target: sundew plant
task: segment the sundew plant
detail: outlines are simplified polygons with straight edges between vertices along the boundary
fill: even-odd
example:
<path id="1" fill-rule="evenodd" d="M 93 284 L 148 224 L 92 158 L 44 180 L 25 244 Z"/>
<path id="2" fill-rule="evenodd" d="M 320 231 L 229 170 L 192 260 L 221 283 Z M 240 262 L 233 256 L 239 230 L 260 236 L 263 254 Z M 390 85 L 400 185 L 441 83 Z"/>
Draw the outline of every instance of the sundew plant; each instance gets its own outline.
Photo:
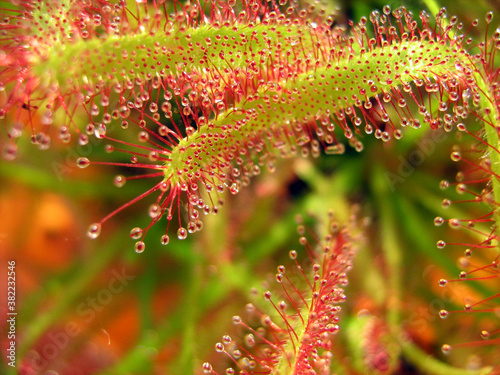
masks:
<path id="1" fill-rule="evenodd" d="M 1 374 L 273 374 L 277 375 L 334 374 L 500 374 L 500 303 L 498 232 L 500 196 L 500 104 L 499 69 L 500 29 L 496 25 L 496 4 L 434 1 L 389 3 L 292 0 L 132 1 L 83 0 L 0 2 L 0 146 L 2 150 L 0 197 L 0 257 L 4 269 L 15 262 L 15 308 L 2 296 Z M 9 311 L 16 311 L 15 325 L 8 322 Z"/>

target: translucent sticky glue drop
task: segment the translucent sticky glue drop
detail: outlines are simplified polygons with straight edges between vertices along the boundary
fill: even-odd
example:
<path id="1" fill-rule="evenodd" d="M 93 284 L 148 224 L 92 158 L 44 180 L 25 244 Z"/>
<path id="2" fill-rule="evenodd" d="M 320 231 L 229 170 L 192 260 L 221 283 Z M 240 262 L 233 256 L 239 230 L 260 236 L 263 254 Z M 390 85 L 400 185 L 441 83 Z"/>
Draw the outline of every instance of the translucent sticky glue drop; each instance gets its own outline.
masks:
<path id="1" fill-rule="evenodd" d="M 81 157 L 77 159 L 77 163 L 76 161 L 78 167 L 83 169 L 84 168 L 88 167 L 90 164 L 90 162 L 88 158 L 84 157 Z"/>
<path id="2" fill-rule="evenodd" d="M 143 230 L 137 226 L 130 231 L 130 237 L 133 239 L 138 239 L 142 236 Z"/>
<path id="3" fill-rule="evenodd" d="M 145 243 L 142 241 L 137 241 L 135 245 L 135 251 L 136 253 L 140 253 L 144 252 L 145 248 Z"/>
<path id="4" fill-rule="evenodd" d="M 203 372 L 206 374 L 210 374 L 212 371 L 212 365 L 210 363 L 206 362 L 204 364 L 203 362 L 202 369 L 203 367 Z"/>
<path id="5" fill-rule="evenodd" d="M 169 236 L 165 234 L 165 235 L 162 236 L 160 240 L 160 241 L 162 245 L 166 245 L 168 244 L 170 239 L 169 240 Z"/>
<path id="6" fill-rule="evenodd" d="M 11 143 L 5 147 L 3 154 L 3 158 L 6 160 L 10 161 L 15 160 L 18 154 L 18 149 L 16 144 Z"/>
<path id="7" fill-rule="evenodd" d="M 161 210 L 160 206 L 156 204 L 151 204 L 148 210 L 148 213 L 151 218 L 156 218 L 161 215 Z"/>
<path id="8" fill-rule="evenodd" d="M 444 219 L 441 217 L 436 217 L 434 220 L 434 225 L 436 226 L 440 226 L 444 223 Z"/>
<path id="9" fill-rule="evenodd" d="M 449 208 L 451 205 L 451 201 L 448 199 L 443 199 L 442 203 L 442 207 L 445 208 Z"/>
<path id="10" fill-rule="evenodd" d="M 97 238 L 100 234 L 101 230 L 101 224 L 98 223 L 94 223 L 90 225 L 88 229 L 87 234 L 89 238 L 93 239 Z"/>
<path id="11" fill-rule="evenodd" d="M 342 144 L 338 144 L 336 145 L 332 145 L 325 148 L 325 154 L 330 155 L 340 155 L 345 153 L 345 146 Z"/>
<path id="12" fill-rule="evenodd" d="M 96 124 L 94 132 L 96 138 L 101 139 L 103 139 L 106 135 L 106 126 L 103 124 Z"/>
<path id="13" fill-rule="evenodd" d="M 85 134 L 80 134 L 78 141 L 79 144 L 83 146 L 88 144 L 89 140 L 88 136 Z"/>
<path id="14" fill-rule="evenodd" d="M 457 162 L 461 160 L 461 156 L 460 152 L 456 151 L 453 151 L 450 156 L 450 157 L 452 161 Z"/>
<path id="15" fill-rule="evenodd" d="M 116 175 L 114 179 L 114 185 L 119 188 L 123 187 L 125 185 L 126 181 L 126 177 L 122 175 Z"/>
<path id="16" fill-rule="evenodd" d="M 493 17 L 493 12 L 489 11 L 491 12 L 486 13 L 485 18 L 485 19 L 488 24 L 492 21 Z"/>
<path id="17" fill-rule="evenodd" d="M 446 344 L 445 344 L 443 345 L 442 345 L 441 349 L 444 354 L 448 354 L 450 353 L 452 349 L 450 345 Z"/>
<path id="18" fill-rule="evenodd" d="M 244 340 L 247 347 L 254 347 L 255 345 L 255 338 L 253 334 L 249 333 L 250 334 L 245 335 Z"/>
<path id="19" fill-rule="evenodd" d="M 449 312 L 448 311 L 443 309 L 439 311 L 439 316 L 441 319 L 445 319 L 449 316 Z"/>
<path id="20" fill-rule="evenodd" d="M 482 330 L 480 334 L 482 339 L 486 340 L 490 338 L 490 334 L 489 331 L 485 330 Z"/>
<path id="21" fill-rule="evenodd" d="M 440 279 L 438 284 L 439 284 L 440 287 L 443 287 L 447 285 L 448 281 L 445 279 Z"/>
<path id="22" fill-rule="evenodd" d="M 182 227 L 178 229 L 177 234 L 177 235 L 180 240 L 183 240 L 187 238 L 187 233 L 188 235 L 187 229 Z"/>
<path id="23" fill-rule="evenodd" d="M 449 182 L 446 180 L 442 180 L 440 183 L 440 189 L 444 190 L 448 188 L 449 186 Z"/>
<path id="24" fill-rule="evenodd" d="M 449 227 L 456 230 L 457 229 L 459 229 L 461 227 L 460 222 L 458 219 L 454 218 L 450 219 L 449 220 Z"/>

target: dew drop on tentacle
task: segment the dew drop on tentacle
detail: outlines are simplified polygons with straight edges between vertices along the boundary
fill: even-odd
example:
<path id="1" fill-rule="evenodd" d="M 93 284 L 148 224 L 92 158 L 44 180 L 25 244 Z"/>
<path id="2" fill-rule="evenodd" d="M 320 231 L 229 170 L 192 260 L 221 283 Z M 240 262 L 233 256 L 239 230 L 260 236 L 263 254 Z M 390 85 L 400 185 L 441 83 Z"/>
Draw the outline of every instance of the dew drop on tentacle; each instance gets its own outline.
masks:
<path id="1" fill-rule="evenodd" d="M 84 157 L 81 157 L 77 159 L 76 163 L 78 167 L 83 169 L 84 168 L 88 167 L 90 164 L 90 162 L 88 158 Z"/>
<path id="2" fill-rule="evenodd" d="M 440 279 L 438 283 L 440 287 L 443 287 L 447 285 L 448 281 L 445 279 Z"/>
<path id="3" fill-rule="evenodd" d="M 446 242 L 442 240 L 438 240 L 440 241 L 437 241 L 436 245 L 438 249 L 442 249 L 446 247 Z"/>
<path id="4" fill-rule="evenodd" d="M 90 225 L 87 232 L 87 236 L 92 239 L 96 239 L 100 234 L 101 230 L 101 224 L 97 223 L 94 223 Z"/>
<path id="5" fill-rule="evenodd" d="M 446 310 L 443 309 L 439 311 L 439 316 L 441 319 L 445 319 L 449 316 L 449 312 Z"/>
<path id="6" fill-rule="evenodd" d="M 18 154 L 18 148 L 16 144 L 14 143 L 9 143 L 9 144 L 5 146 L 3 153 L 3 158 L 8 161 L 12 161 L 12 160 L 16 159 L 16 158 Z"/>
<path id="7" fill-rule="evenodd" d="M 142 236 L 143 232 L 142 228 L 136 227 L 130 231 L 130 237 L 133 239 L 138 239 Z"/>
<path id="8" fill-rule="evenodd" d="M 78 140 L 78 144 L 82 146 L 88 145 L 89 139 L 88 135 L 82 133 L 82 134 L 79 135 Z"/>
<path id="9" fill-rule="evenodd" d="M 465 184 L 461 183 L 456 185 L 456 189 L 457 193 L 461 195 L 465 194 L 467 190 L 467 186 Z M 484 200 L 484 195 L 483 198 Z"/>
<path id="10" fill-rule="evenodd" d="M 457 162 L 461 160 L 461 156 L 460 152 L 456 151 L 453 151 L 450 156 L 450 157 L 452 161 Z"/>
<path id="11" fill-rule="evenodd" d="M 459 220 L 455 218 L 451 218 L 453 219 L 449 219 L 448 224 L 449 222 L 449 227 L 456 230 L 457 229 L 459 229 L 461 227 L 460 220 Z"/>
<path id="12" fill-rule="evenodd" d="M 71 139 L 71 134 L 69 128 L 66 126 L 61 126 L 61 127 L 59 130 L 59 139 L 64 143 L 69 143 Z"/>
<path id="13" fill-rule="evenodd" d="M 450 353 L 452 349 L 450 345 L 446 344 L 442 345 L 441 349 L 443 353 L 447 355 L 450 354 Z"/>
<path id="14" fill-rule="evenodd" d="M 157 204 L 153 204 L 149 206 L 148 212 L 149 216 L 154 219 L 160 216 L 161 214 L 161 207 Z"/>
<path id="15" fill-rule="evenodd" d="M 122 175 L 116 175 L 113 182 L 116 187 L 120 188 L 124 186 L 126 182 L 126 177 Z"/>
<path id="16" fill-rule="evenodd" d="M 188 232 L 186 228 L 182 227 L 180 227 L 177 232 L 177 237 L 181 240 L 183 240 L 187 238 Z"/>
<path id="17" fill-rule="evenodd" d="M 444 223 L 444 219 L 443 218 L 438 216 L 434 220 L 434 225 L 436 226 L 440 226 Z"/>
<path id="18" fill-rule="evenodd" d="M 212 373 L 212 365 L 210 363 L 206 362 L 204 364 L 203 362 L 202 369 L 203 367 L 203 371 L 205 374 L 209 374 Z"/>
<path id="19" fill-rule="evenodd" d="M 162 245 L 166 245 L 168 244 L 170 240 L 169 236 L 165 234 L 161 237 L 160 241 Z"/>
<path id="20" fill-rule="evenodd" d="M 443 199 L 442 203 L 442 207 L 445 208 L 449 208 L 451 205 L 451 201 L 448 199 Z"/>
<path id="21" fill-rule="evenodd" d="M 493 20 L 493 13 L 494 12 L 490 11 L 485 15 L 485 19 L 488 24 Z"/>
<path id="22" fill-rule="evenodd" d="M 106 135 L 106 126 L 103 124 L 96 124 L 95 127 L 94 133 L 95 137 L 99 139 L 103 139 Z"/>
<path id="23" fill-rule="evenodd" d="M 254 347 L 256 343 L 255 338 L 253 334 L 249 333 L 250 334 L 246 334 L 244 338 L 244 341 L 247 347 Z"/>
<path id="24" fill-rule="evenodd" d="M 325 149 L 325 154 L 330 155 L 340 155 L 344 154 L 345 150 L 345 146 L 342 144 L 339 144 L 335 145 L 327 146 Z"/>
<path id="25" fill-rule="evenodd" d="M 142 241 L 137 241 L 134 248 L 136 253 L 140 253 L 144 252 L 145 248 L 145 243 Z"/>
<path id="26" fill-rule="evenodd" d="M 197 229 L 196 224 L 194 221 L 190 221 L 188 224 L 187 229 L 189 231 L 187 232 L 192 234 L 192 233 L 196 232 Z"/>
<path id="27" fill-rule="evenodd" d="M 490 332 L 486 330 L 482 330 L 480 334 L 481 338 L 485 340 L 489 339 L 490 337 Z"/>

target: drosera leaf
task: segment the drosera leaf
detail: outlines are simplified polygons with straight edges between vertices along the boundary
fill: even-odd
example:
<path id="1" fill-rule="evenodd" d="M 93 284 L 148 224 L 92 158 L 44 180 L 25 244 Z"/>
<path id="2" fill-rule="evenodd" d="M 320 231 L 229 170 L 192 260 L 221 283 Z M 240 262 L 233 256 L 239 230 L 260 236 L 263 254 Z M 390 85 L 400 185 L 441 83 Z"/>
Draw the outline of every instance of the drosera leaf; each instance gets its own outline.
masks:
<path id="1" fill-rule="evenodd" d="M 164 101 L 150 102 L 152 88 L 184 95 L 191 93 L 192 99 L 206 107 L 214 107 L 217 103 L 204 100 L 204 91 L 219 92 L 224 95 L 225 86 L 232 85 L 231 81 L 241 75 L 254 74 L 258 76 L 265 67 L 261 66 L 256 54 L 262 52 L 285 63 L 286 57 L 285 51 L 304 58 L 315 50 L 314 42 L 316 30 L 302 27 L 304 16 L 317 21 L 316 27 L 327 28 L 326 17 L 320 19 L 313 10 L 307 11 L 299 17 L 297 9 L 290 5 L 285 16 L 275 4 L 256 8 L 249 2 L 243 2 L 240 7 L 232 7 L 222 0 L 201 9 L 197 2 L 179 7 L 172 13 L 170 7 L 161 2 L 129 4 L 104 1 L 95 3 L 66 1 L 58 2 L 54 1 L 40 2 L 26 1 L 6 14 L 0 25 L 4 37 L 0 43 L 2 50 L 2 89 L 10 94 L 0 103 L 0 119 L 21 121 L 30 127 L 33 142 L 44 148 L 50 143 L 49 129 L 59 110 L 66 113 L 66 121 L 59 126 L 72 130 L 65 138 L 76 132 L 81 142 L 88 142 L 88 138 L 81 128 L 77 117 L 87 114 L 91 127 L 119 119 L 126 121 L 135 110 L 146 106 L 159 109 Z M 15 142 L 11 142 L 4 156 L 15 157 Z M 35 118 L 40 118 L 43 126 L 40 130 Z M 17 137 L 12 131 L 8 130 L 8 138 Z"/>
<path id="2" fill-rule="evenodd" d="M 312 371 L 328 371 L 331 359 L 331 339 L 338 330 L 340 304 L 346 299 L 342 288 L 347 285 L 347 274 L 356 248 L 361 238 L 355 235 L 358 220 L 354 213 L 350 222 L 344 226 L 339 225 L 331 216 L 325 224 L 328 234 L 321 240 L 299 221 L 299 243 L 305 247 L 307 263 L 313 268 L 305 267 L 298 260 L 298 252 L 292 249 L 289 254 L 292 261 L 292 267 L 281 265 L 277 267 L 276 281 L 278 285 L 275 291 L 264 290 L 263 295 L 264 302 L 249 303 L 246 308 L 248 317 L 234 316 L 232 321 L 238 328 L 238 339 L 225 334 L 220 342 L 215 345 L 215 350 L 227 358 L 230 367 L 220 369 L 207 362 L 203 364 L 202 369 L 207 374 L 235 373 L 241 371 L 247 374 L 300 374 Z M 259 327 L 246 321 L 261 322 Z"/>
<path id="3" fill-rule="evenodd" d="M 252 74 L 232 75 L 236 86 L 226 87 L 225 95 L 208 94 L 207 98 L 217 105 L 210 111 L 204 110 L 201 117 L 195 111 L 196 105 L 179 105 L 186 134 L 170 130 L 163 133 L 166 140 L 139 122 L 144 144 L 124 143 L 102 134 L 101 138 L 127 145 L 127 153 L 134 155 L 131 163 L 90 161 L 91 165 L 105 164 L 151 170 L 145 177 L 155 177 L 158 182 L 142 195 L 123 206 L 117 212 L 151 194 L 157 195 L 158 213 L 144 230 L 140 246 L 150 227 L 163 216 L 178 222 L 178 238 L 183 239 L 202 228 L 199 211 L 217 213 L 222 203 L 220 193 L 227 190 L 236 195 L 265 165 L 273 165 L 276 158 L 298 155 L 318 157 L 323 149 L 327 154 L 331 148 L 346 150 L 339 138 L 345 135 L 348 145 L 360 152 L 363 148 L 361 133 L 368 133 L 383 141 L 402 138 L 406 127 L 420 128 L 423 121 L 429 128 L 449 127 L 474 110 L 479 96 L 474 63 L 477 57 L 469 55 L 462 41 L 450 38 L 450 28 L 441 23 L 442 14 L 438 15 L 437 25 L 431 26 L 426 14 L 421 15 L 422 27 L 403 8 L 392 12 L 396 26 L 389 26 L 388 15 L 372 14 L 371 21 L 376 29 L 376 38 L 367 39 L 367 20 L 363 19 L 352 29 L 353 37 L 314 29 L 318 38 L 314 63 L 297 56 L 294 64 L 280 64 L 271 58 L 269 67 L 259 71 L 259 79 Z M 180 94 L 173 97 L 178 101 L 190 103 L 189 95 Z M 414 116 L 409 107 L 410 101 L 418 110 L 418 116 Z M 180 210 L 183 206 L 187 211 L 187 220 L 182 219 Z M 97 223 L 102 225 L 114 212 Z"/>

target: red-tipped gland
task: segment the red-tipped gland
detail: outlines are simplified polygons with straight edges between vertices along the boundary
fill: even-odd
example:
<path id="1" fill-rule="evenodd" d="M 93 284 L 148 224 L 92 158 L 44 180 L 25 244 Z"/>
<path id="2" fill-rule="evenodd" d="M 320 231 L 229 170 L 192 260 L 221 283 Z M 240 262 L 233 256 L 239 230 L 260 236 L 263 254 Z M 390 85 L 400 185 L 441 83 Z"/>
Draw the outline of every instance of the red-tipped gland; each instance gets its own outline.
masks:
<path id="1" fill-rule="evenodd" d="M 210 363 L 206 362 L 204 363 L 203 363 L 202 367 L 204 374 L 211 374 L 212 372 L 212 365 Z"/>
<path id="2" fill-rule="evenodd" d="M 84 157 L 82 157 L 77 159 L 77 166 L 80 168 L 86 168 L 91 164 L 88 158 Z"/>
<path id="3" fill-rule="evenodd" d="M 438 249 L 444 249 L 446 246 L 446 242 L 442 240 L 438 240 L 440 241 L 437 241 L 436 245 Z"/>
<path id="4" fill-rule="evenodd" d="M 443 309 L 439 311 L 439 316 L 441 319 L 445 319 L 449 316 L 449 312 L 446 310 Z"/>
<path id="5" fill-rule="evenodd" d="M 95 239 L 100 235 L 101 231 L 101 225 L 98 223 L 94 223 L 89 226 L 87 233 L 88 237 L 92 239 Z"/>
<path id="6" fill-rule="evenodd" d="M 451 353 L 452 349 L 453 348 L 449 345 L 447 344 L 443 344 L 445 345 L 442 345 L 441 349 L 443 353 L 447 355 Z"/>
<path id="7" fill-rule="evenodd" d="M 141 241 L 136 242 L 136 243 L 134 248 L 136 253 L 140 253 L 144 252 L 145 248 L 145 243 Z"/>

